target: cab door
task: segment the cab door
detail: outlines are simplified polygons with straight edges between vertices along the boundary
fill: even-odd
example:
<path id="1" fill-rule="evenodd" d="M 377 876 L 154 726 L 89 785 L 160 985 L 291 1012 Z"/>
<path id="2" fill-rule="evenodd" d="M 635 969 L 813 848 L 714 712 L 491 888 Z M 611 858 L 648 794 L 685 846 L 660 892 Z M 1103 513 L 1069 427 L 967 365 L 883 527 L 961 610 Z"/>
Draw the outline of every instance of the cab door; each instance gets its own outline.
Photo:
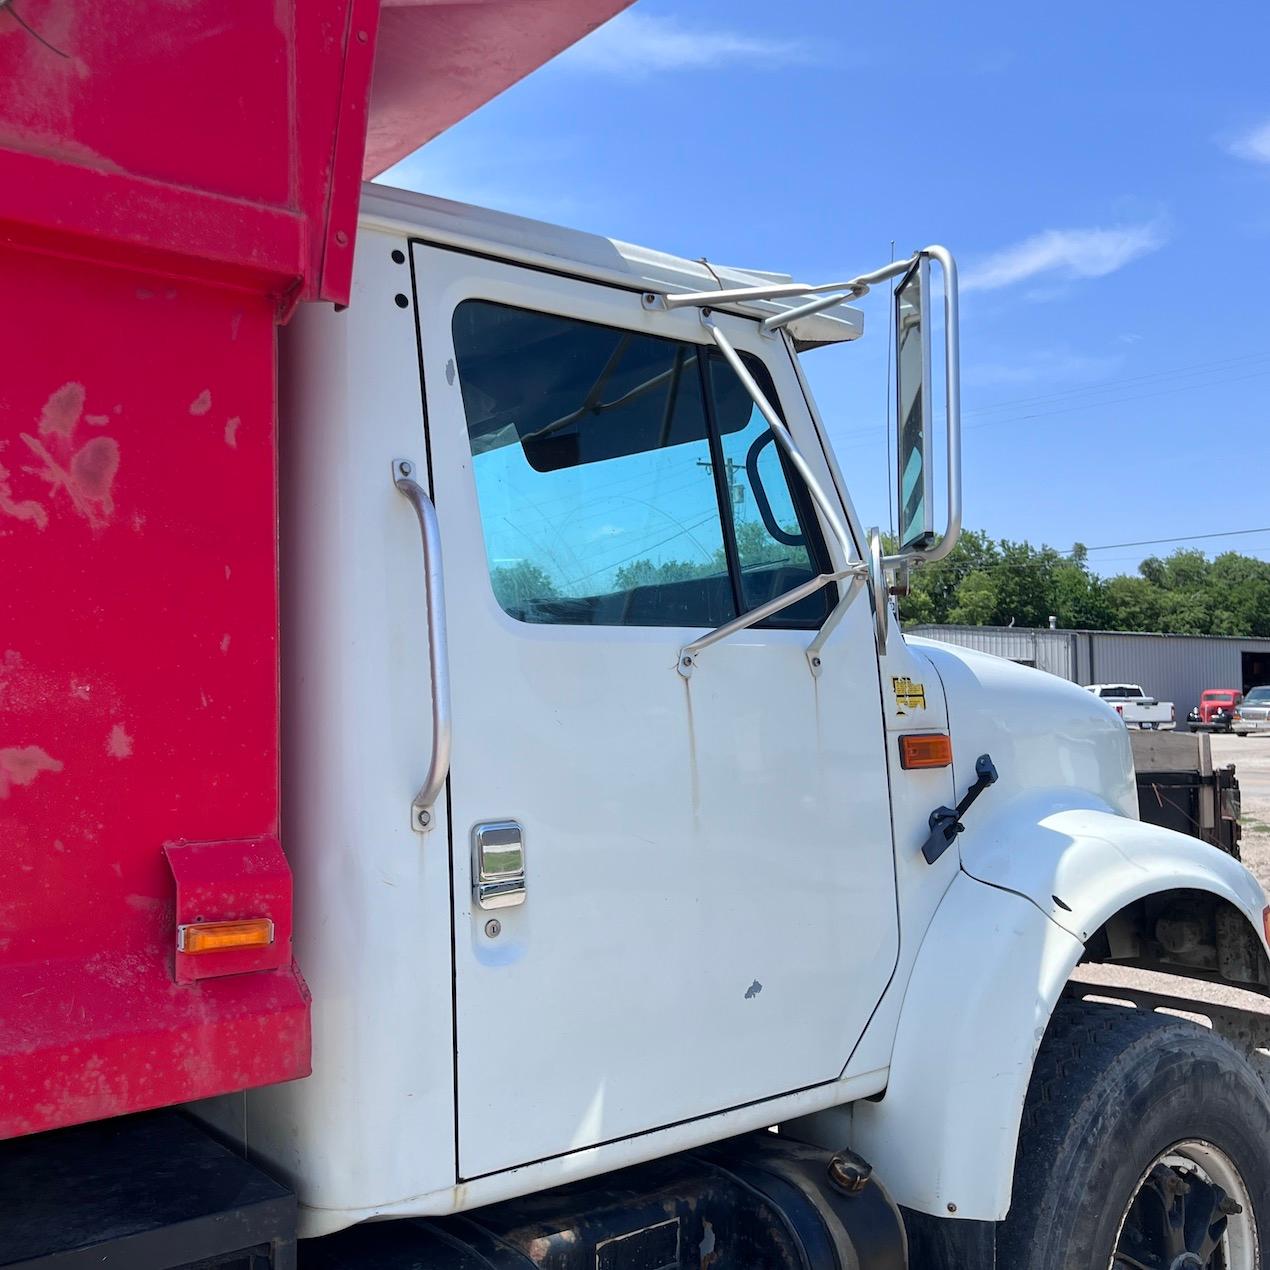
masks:
<path id="1" fill-rule="evenodd" d="M 898 936 L 879 677 L 868 604 L 852 604 L 824 648 L 820 677 L 812 677 L 804 651 L 836 597 L 826 591 L 701 652 L 689 679 L 677 671 L 679 649 L 705 631 L 794 587 L 833 562 L 822 527 L 751 402 L 693 312 L 645 312 L 638 293 L 417 243 L 414 252 L 432 490 L 441 526 L 454 727 L 450 784 L 459 1174 L 472 1178 L 834 1080 L 841 1072 L 893 970 Z M 742 317 L 716 318 L 775 400 L 805 453 L 822 455 L 785 348 Z M 424 835 L 421 850 L 446 849 Z"/>

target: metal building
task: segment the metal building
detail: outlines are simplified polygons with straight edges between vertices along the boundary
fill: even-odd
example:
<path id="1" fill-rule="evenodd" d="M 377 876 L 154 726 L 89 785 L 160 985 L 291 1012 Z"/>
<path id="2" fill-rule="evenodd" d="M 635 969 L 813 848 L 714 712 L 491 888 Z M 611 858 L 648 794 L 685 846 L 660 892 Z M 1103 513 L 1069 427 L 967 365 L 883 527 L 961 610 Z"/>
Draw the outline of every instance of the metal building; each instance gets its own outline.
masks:
<path id="1" fill-rule="evenodd" d="M 1131 683 L 1140 685 L 1148 695 L 1173 702 L 1180 722 L 1196 704 L 1205 688 L 1235 688 L 1245 692 L 1256 686 L 1270 684 L 1270 639 L 1030 628 L 980 627 L 930 624 L 907 627 L 906 633 L 972 648 L 1053 673 L 1077 683 Z"/>

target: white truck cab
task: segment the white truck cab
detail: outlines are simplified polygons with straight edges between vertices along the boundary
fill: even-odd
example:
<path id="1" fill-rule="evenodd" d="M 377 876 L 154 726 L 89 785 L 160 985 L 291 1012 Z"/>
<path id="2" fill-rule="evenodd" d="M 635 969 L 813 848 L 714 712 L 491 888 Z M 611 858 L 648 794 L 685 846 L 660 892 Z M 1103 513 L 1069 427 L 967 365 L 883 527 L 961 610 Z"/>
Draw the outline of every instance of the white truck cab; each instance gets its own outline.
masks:
<path id="1" fill-rule="evenodd" d="M 805 1265 L 1102 1265 L 1141 1227 L 1162 1177 L 1206 1177 L 1192 1188 L 1232 1269 L 1268 1217 L 1265 1148 L 1218 1141 L 1219 1159 L 1164 1150 L 1207 1135 L 1203 1097 L 1191 1130 L 1105 1144 L 1076 1120 L 1072 1144 L 1033 1155 L 1023 1123 L 1043 1037 L 1103 1009 L 1136 1019 L 1133 1039 L 1117 1021 L 1086 1052 L 1178 1047 L 1176 1018 L 1062 1000 L 1081 961 L 1116 961 L 1268 990 L 1262 890 L 1237 862 L 1195 841 L 1138 823 L 1129 741 L 1116 716 L 1078 687 L 983 655 L 902 637 L 890 599 L 909 571 L 950 551 L 960 527 L 956 269 L 942 248 L 832 287 L 719 267 L 404 192 L 366 187 L 351 307 L 299 312 L 281 344 L 285 818 L 297 890 L 299 956 L 314 990 L 314 1075 L 203 1109 L 297 1187 L 303 1233 L 315 1240 L 371 1218 L 469 1216 L 454 1245 L 515 1197 L 538 1196 L 535 1220 L 568 1227 L 567 1184 L 653 1161 L 704 1159 L 710 1144 L 774 1126 L 747 1158 L 822 1152 L 837 1195 L 838 1257 Z M 861 337 L 857 298 L 898 277 L 900 550 L 889 558 L 859 521 L 799 363 L 808 350 Z M 576 1263 L 620 1267 L 615 1240 L 643 1238 L 636 1266 L 707 1264 L 707 1234 L 667 1207 Z M 945 527 L 934 531 L 931 265 L 942 275 L 947 486 Z M 899 1218 L 885 1239 L 852 1227 L 851 1188 L 863 1176 Z M 1235 1083 L 1215 1100 L 1255 1086 L 1245 1059 L 1213 1035 Z M 1222 1210 L 1216 1191 L 1245 1198 L 1238 1220 Z M 1079 1186 L 1066 1179 L 1077 1150 L 1089 1153 Z M 1247 1123 L 1270 1131 L 1264 1094 Z"/>

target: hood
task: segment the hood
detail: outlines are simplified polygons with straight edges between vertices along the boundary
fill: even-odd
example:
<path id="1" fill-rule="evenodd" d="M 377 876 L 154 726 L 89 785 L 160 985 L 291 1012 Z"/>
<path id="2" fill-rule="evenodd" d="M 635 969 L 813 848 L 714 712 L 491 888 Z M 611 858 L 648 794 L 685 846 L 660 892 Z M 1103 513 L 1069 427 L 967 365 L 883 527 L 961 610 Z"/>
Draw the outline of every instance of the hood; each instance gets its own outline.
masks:
<path id="1" fill-rule="evenodd" d="M 1053 792 L 1057 803 L 1102 806 L 1134 819 L 1138 817 L 1137 793 L 1129 735 L 1114 709 L 1082 688 L 1056 676 L 980 652 L 920 638 L 907 640 L 929 658 L 944 686 L 954 757 L 954 773 L 959 798 L 973 781 L 976 758 L 990 753 L 1000 779 L 982 798 L 982 811 L 1009 798 Z M 967 814 L 967 828 L 981 809 L 978 805 Z M 1080 791 L 1080 797 L 1071 799 L 1071 790 Z"/>

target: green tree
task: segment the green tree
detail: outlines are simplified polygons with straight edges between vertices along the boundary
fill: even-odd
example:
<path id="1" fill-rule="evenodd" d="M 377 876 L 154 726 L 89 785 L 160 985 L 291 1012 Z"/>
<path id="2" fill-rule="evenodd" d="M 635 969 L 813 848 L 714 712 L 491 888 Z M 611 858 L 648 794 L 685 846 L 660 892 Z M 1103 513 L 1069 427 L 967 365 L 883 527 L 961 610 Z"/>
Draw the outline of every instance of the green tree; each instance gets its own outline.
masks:
<path id="1" fill-rule="evenodd" d="M 1105 593 L 1110 615 L 1108 626 L 1113 629 L 1141 632 L 1159 632 L 1163 625 L 1163 604 L 1166 592 L 1146 578 L 1121 575 L 1109 579 L 1105 585 Z"/>
<path id="2" fill-rule="evenodd" d="M 985 570 L 976 570 L 967 575 L 957 587 L 956 603 L 948 613 L 948 620 L 955 624 L 986 625 L 993 624 L 996 620 L 1000 604 L 997 576 Z"/>
<path id="3" fill-rule="evenodd" d="M 491 580 L 494 592 L 500 606 L 508 610 L 522 608 L 529 602 L 538 599 L 558 597 L 558 589 L 550 577 L 541 567 L 527 560 L 521 560 L 514 565 L 494 567 L 491 571 Z"/>

